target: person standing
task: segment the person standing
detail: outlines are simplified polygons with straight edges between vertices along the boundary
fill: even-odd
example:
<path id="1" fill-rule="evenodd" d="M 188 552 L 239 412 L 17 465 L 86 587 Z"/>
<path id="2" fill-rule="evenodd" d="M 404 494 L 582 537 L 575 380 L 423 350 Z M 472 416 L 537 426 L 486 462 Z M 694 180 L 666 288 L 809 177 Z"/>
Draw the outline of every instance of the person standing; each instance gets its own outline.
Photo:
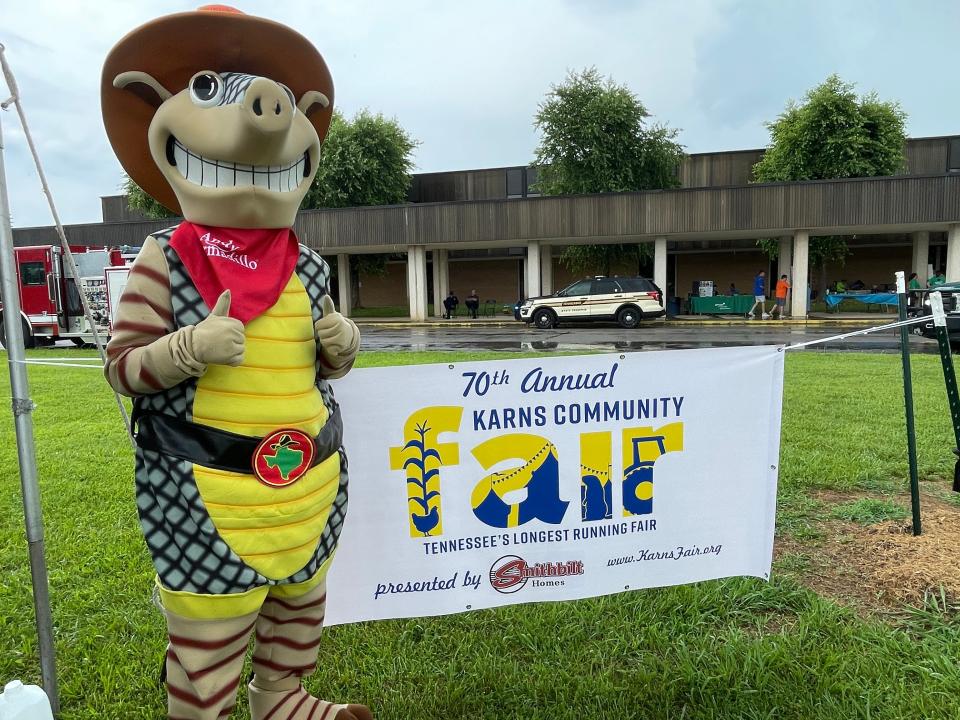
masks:
<path id="1" fill-rule="evenodd" d="M 932 289 L 936 287 L 945 283 L 945 276 L 943 271 L 944 270 L 940 269 L 935 272 L 935 274 L 928 279 L 928 287 Z"/>
<path id="2" fill-rule="evenodd" d="M 909 305 L 914 306 L 919 306 L 922 294 L 922 286 L 917 273 L 914 272 L 910 274 L 908 281 L 908 291 Z"/>
<path id="3" fill-rule="evenodd" d="M 761 270 L 755 277 L 754 282 L 754 292 L 755 302 L 747 314 L 747 319 L 753 319 L 753 314 L 756 307 L 760 304 L 761 310 L 761 318 L 766 320 L 767 316 L 765 309 L 765 271 Z"/>
<path id="4" fill-rule="evenodd" d="M 788 293 L 791 287 L 786 274 L 783 274 L 777 283 L 775 291 L 775 305 L 770 315 L 771 319 L 775 313 L 779 313 L 779 319 L 784 319 L 785 306 Z"/>
<path id="5" fill-rule="evenodd" d="M 476 320 L 479 306 L 479 297 L 475 289 L 466 297 L 465 304 L 472 318 Z"/>

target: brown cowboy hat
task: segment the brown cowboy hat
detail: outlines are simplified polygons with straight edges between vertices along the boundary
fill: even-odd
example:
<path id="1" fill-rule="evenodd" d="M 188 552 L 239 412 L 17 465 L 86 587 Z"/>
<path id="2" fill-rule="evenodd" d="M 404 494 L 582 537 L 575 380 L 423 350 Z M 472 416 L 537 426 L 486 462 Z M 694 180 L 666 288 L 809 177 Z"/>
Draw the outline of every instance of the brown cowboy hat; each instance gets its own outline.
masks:
<path id="1" fill-rule="evenodd" d="M 322 92 L 331 101 L 328 107 L 311 111 L 309 118 L 322 142 L 331 121 L 334 99 L 332 79 L 323 57 L 306 38 L 285 25 L 263 18 L 247 15 L 227 5 L 206 5 L 194 11 L 168 15 L 142 25 L 122 38 L 110 52 L 105 62 L 101 79 L 101 102 L 104 125 L 114 151 L 127 174 L 145 191 L 169 209 L 180 213 L 179 201 L 152 159 L 146 134 L 156 108 L 132 92 L 113 87 L 113 79 L 121 73 L 133 70 L 148 73 L 174 94 L 185 88 L 193 75 L 201 70 L 241 72 L 266 77 L 287 85 L 297 99 L 310 90 Z"/>

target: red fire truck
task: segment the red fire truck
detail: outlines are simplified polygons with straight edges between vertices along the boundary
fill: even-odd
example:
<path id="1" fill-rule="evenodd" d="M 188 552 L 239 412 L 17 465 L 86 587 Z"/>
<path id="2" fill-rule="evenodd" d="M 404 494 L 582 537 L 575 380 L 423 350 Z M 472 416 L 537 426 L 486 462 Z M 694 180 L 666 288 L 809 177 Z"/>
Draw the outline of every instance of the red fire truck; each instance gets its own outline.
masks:
<path id="1" fill-rule="evenodd" d="M 74 277 L 59 245 L 14 247 L 15 265 L 21 305 L 21 321 L 26 348 L 52 344 L 59 339 L 69 339 L 79 346 L 93 342 L 93 332 L 84 315 L 79 293 L 86 295 L 98 333 L 105 342 L 109 333 L 112 311 L 125 285 L 129 267 L 139 248 L 112 249 L 82 246 L 70 246 L 80 277 Z M 6 344 L 3 318 L 3 308 L 0 304 L 0 343 Z"/>

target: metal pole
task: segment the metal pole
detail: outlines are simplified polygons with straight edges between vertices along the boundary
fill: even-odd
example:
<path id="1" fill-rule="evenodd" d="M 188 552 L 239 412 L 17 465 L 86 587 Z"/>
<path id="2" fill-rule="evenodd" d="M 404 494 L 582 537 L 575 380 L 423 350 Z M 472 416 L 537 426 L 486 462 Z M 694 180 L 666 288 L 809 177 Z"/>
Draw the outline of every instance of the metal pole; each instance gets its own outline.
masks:
<path id="1" fill-rule="evenodd" d="M 913 533 L 916 537 L 922 533 L 921 520 L 914 416 L 913 395 L 908 331 L 906 325 L 901 325 L 900 330 L 901 354 L 902 358 L 909 470 L 912 513 L 913 519 Z M 903 271 L 898 271 L 896 275 L 899 304 L 899 319 L 902 323 L 907 320 L 907 294 L 905 280 Z"/>
<path id="2" fill-rule="evenodd" d="M 59 713 L 59 706 L 53 632 L 44 544 L 44 534 L 36 462 L 32 418 L 34 404 L 29 396 L 21 318 L 21 309 L 13 249 L 13 242 L 4 166 L 2 128 L 0 126 L 0 287 L 3 303 L 10 379 L 24 510 L 40 656 L 42 682 L 54 712 Z"/>
<path id="3" fill-rule="evenodd" d="M 80 302 L 102 362 L 106 365 L 105 347 L 100 337 L 86 296 L 79 286 L 80 274 L 74 259 L 48 185 L 26 118 L 19 96 L 19 90 L 12 72 L 5 58 L 5 47 L 0 43 L 0 67 L 12 96 L 1 105 L 5 110 L 12 102 L 20 119 L 22 128 L 40 180 L 41 186 L 48 203 L 63 252 L 63 259 L 67 262 L 68 269 L 78 284 Z M 115 392 L 114 395 L 132 447 L 136 447 L 131 428 L 129 416 L 119 394 Z"/>

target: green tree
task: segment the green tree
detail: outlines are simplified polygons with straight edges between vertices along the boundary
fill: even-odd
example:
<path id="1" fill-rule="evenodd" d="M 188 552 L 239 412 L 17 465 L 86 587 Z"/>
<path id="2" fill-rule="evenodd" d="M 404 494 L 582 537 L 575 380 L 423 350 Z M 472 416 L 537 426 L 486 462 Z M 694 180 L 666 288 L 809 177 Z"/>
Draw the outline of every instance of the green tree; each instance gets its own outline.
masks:
<path id="1" fill-rule="evenodd" d="M 322 148 L 317 175 L 305 198 L 303 207 L 311 209 L 401 204 L 407 201 L 413 165 L 412 152 L 420 143 L 411 137 L 396 119 L 373 113 L 363 109 L 350 120 L 338 112 L 334 113 L 330 128 Z M 352 297 L 354 307 L 361 307 L 359 275 L 385 275 L 387 255 L 354 255 L 350 259 Z"/>
<path id="2" fill-rule="evenodd" d="M 881 101 L 875 92 L 858 97 L 852 83 L 844 82 L 834 73 L 820 85 L 807 92 L 802 102 L 790 101 L 777 120 L 766 124 L 771 136 L 771 142 L 763 157 L 752 169 L 756 182 L 768 182 L 886 176 L 895 174 L 904 167 L 905 113 L 897 102 Z M 811 237 L 810 259 L 812 266 L 823 266 L 826 262 L 843 259 L 848 253 L 846 241 L 839 236 Z M 778 243 L 775 239 L 757 241 L 772 258 L 776 256 Z"/>
<path id="3" fill-rule="evenodd" d="M 534 163 L 539 172 L 538 189 L 543 194 L 556 195 L 638 191 L 679 186 L 678 169 L 684 154 L 682 146 L 675 141 L 678 131 L 662 125 L 649 124 L 650 113 L 629 87 L 615 84 L 611 78 L 603 78 L 595 67 L 577 72 L 571 70 L 563 83 L 553 86 L 538 107 L 534 123 L 541 136 Z M 575 272 L 600 270 L 609 275 L 612 264 L 637 259 L 638 265 L 649 253 L 643 245 L 597 245 L 593 246 L 570 246 L 564 250 L 560 260 Z"/>
<path id="4" fill-rule="evenodd" d="M 565 266 L 575 273 L 611 275 L 614 267 L 630 267 L 639 275 L 644 274 L 644 269 L 649 269 L 653 254 L 649 244 L 630 243 L 632 244 L 573 245 L 566 247 L 560 257 Z"/>
<path id="5" fill-rule="evenodd" d="M 176 217 L 175 213 L 164 206 L 147 193 L 129 177 L 125 174 L 121 187 L 126 197 L 127 206 L 131 210 L 140 212 L 148 218 L 153 219 L 162 219 Z"/>
<path id="6" fill-rule="evenodd" d="M 411 182 L 410 174 L 413 167 L 412 152 L 419 145 L 394 118 L 387 118 L 364 109 L 360 111 L 351 119 L 347 119 L 340 112 L 335 112 L 326 138 L 323 145 L 316 178 L 304 201 L 305 208 L 332 208 L 400 204 L 406 202 Z"/>

